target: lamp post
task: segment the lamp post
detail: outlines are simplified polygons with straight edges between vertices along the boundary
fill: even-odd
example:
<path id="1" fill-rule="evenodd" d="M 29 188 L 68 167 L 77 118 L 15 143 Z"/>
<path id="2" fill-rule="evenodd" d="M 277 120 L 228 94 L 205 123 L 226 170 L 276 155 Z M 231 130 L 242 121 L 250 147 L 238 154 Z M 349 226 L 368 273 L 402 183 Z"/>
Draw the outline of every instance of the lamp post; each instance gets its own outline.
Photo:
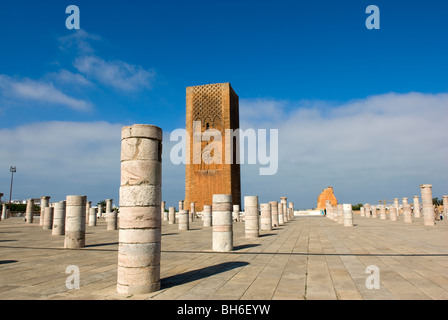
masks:
<path id="1" fill-rule="evenodd" d="M 11 172 L 11 184 L 10 191 L 9 204 L 8 208 L 10 211 L 11 200 L 12 194 L 13 180 L 13 176 L 16 171 L 16 167 L 11 166 L 9 171 Z"/>

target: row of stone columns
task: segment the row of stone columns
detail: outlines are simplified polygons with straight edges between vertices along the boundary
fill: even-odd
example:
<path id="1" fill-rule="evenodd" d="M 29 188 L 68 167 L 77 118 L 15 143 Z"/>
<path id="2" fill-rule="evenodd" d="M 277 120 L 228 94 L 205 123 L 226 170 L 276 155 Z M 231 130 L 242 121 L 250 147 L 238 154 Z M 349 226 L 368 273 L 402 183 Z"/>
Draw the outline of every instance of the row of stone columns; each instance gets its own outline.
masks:
<path id="1" fill-rule="evenodd" d="M 326 217 L 334 221 L 339 224 L 343 224 L 345 226 L 350 227 L 354 225 L 353 222 L 353 214 L 352 205 L 350 204 L 337 204 L 336 206 L 332 206 L 331 201 L 327 199 L 326 204 Z"/>

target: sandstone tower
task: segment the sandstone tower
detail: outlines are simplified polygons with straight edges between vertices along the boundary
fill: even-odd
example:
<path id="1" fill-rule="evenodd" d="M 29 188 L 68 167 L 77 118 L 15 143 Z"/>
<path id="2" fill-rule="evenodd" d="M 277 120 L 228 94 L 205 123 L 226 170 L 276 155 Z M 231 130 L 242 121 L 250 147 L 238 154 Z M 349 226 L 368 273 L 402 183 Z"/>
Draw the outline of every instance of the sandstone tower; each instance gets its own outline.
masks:
<path id="1" fill-rule="evenodd" d="M 185 204 L 196 202 L 196 211 L 203 212 L 203 205 L 212 205 L 213 194 L 225 194 L 232 195 L 232 204 L 241 204 L 240 166 L 236 152 L 236 140 L 232 138 L 232 145 L 225 143 L 226 129 L 239 130 L 239 99 L 229 83 L 219 83 L 206 85 L 187 87 L 186 92 L 186 130 L 191 142 L 189 146 L 190 152 L 187 156 L 186 169 Z M 213 137 L 208 141 L 201 141 L 200 155 L 199 163 L 197 159 L 198 152 L 194 161 L 193 139 L 193 122 L 200 123 L 200 129 L 196 127 L 196 134 L 199 130 L 202 134 L 207 130 L 215 129 L 220 132 L 222 139 L 222 163 L 208 163 L 204 161 L 205 153 L 215 141 Z M 226 148 L 233 151 L 231 163 L 225 160 Z"/>

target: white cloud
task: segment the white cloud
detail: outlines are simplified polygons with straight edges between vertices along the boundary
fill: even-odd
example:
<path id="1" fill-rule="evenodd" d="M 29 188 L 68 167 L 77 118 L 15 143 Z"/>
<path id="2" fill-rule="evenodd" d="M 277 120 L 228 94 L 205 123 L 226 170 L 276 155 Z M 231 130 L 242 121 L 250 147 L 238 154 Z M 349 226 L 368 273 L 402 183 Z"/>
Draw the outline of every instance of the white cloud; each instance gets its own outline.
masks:
<path id="1" fill-rule="evenodd" d="M 78 111 L 87 111 L 92 108 L 92 104 L 88 101 L 71 97 L 61 91 L 54 86 L 52 82 L 43 81 L 43 80 L 38 81 L 29 79 L 19 79 L 17 80 L 5 75 L 0 75 L 0 98 L 3 102 L 22 105 L 41 104 L 47 104 L 63 106 Z"/>
<path id="2" fill-rule="evenodd" d="M 104 85 L 127 92 L 136 91 L 147 88 L 150 88 L 155 78 L 155 73 L 144 69 L 140 66 L 132 65 L 122 61 L 108 61 L 96 56 L 83 56 L 75 59 L 74 64 L 75 68 L 80 72 Z"/>

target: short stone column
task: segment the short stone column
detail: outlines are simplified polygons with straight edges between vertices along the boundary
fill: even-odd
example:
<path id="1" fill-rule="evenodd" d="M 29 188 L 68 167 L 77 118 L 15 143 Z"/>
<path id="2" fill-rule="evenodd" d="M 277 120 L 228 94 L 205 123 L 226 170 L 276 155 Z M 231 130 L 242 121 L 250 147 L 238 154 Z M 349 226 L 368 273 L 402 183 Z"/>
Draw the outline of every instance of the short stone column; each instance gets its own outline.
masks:
<path id="1" fill-rule="evenodd" d="M 204 204 L 202 213 L 203 221 L 203 226 L 206 227 L 211 227 L 212 225 L 212 206 L 210 205 L 205 205 Z"/>
<path id="2" fill-rule="evenodd" d="M 86 224 L 90 223 L 89 222 L 89 214 L 92 202 L 93 201 L 87 201 L 86 206 Z"/>
<path id="3" fill-rule="evenodd" d="M 165 221 L 169 220 L 168 219 L 168 216 L 165 211 L 166 207 L 166 203 L 167 202 L 163 201 L 161 203 L 161 218 Z"/>
<path id="4" fill-rule="evenodd" d="M 118 216 L 117 211 L 113 210 L 112 211 L 112 207 L 113 199 L 106 199 L 106 214 L 107 230 L 117 230 L 118 228 Z"/>
<path id="5" fill-rule="evenodd" d="M 397 210 L 398 209 L 394 206 L 391 206 L 389 210 L 390 214 L 390 221 L 398 221 Z"/>
<path id="6" fill-rule="evenodd" d="M 343 224 L 344 222 L 344 213 L 343 204 L 338 204 L 337 207 L 338 213 L 338 217 L 337 221 L 339 224 Z"/>
<path id="7" fill-rule="evenodd" d="M 371 217 L 371 210 L 370 203 L 369 205 L 368 203 L 364 205 L 365 209 L 365 216 L 369 218 Z"/>
<path id="8" fill-rule="evenodd" d="M 353 216 L 352 205 L 350 204 L 343 204 L 343 222 L 344 226 L 353 226 Z"/>
<path id="9" fill-rule="evenodd" d="M 52 235 L 58 236 L 63 235 L 65 235 L 65 231 L 66 209 L 66 201 L 61 201 L 54 204 L 54 211 L 53 224 Z"/>
<path id="10" fill-rule="evenodd" d="M 121 147 L 121 180 L 119 204 L 120 210 L 119 244 L 118 253 L 117 288 L 118 293 L 130 295 L 146 294 L 160 289 L 161 226 L 161 213 L 162 159 L 162 130 L 156 126 L 139 124 L 122 128 Z"/>
<path id="11" fill-rule="evenodd" d="M 175 224 L 175 207 L 169 207 L 168 220 L 168 224 Z"/>
<path id="12" fill-rule="evenodd" d="M 97 225 L 97 209 L 91 207 L 89 210 L 89 221 L 88 225 L 91 227 L 93 227 Z M 109 228 L 109 225 L 108 226 Z"/>
<path id="13" fill-rule="evenodd" d="M 377 208 L 376 206 L 372 206 L 371 208 L 372 212 L 372 218 L 376 219 L 378 218 L 377 213 Z"/>
<path id="14" fill-rule="evenodd" d="M 398 218 L 400 212 L 399 211 L 399 200 L 398 198 L 394 198 L 394 206 L 396 209 L 396 214 Z"/>
<path id="15" fill-rule="evenodd" d="M 212 217 L 213 233 L 212 247 L 213 251 L 220 252 L 233 251 L 233 234 L 232 211 L 231 213 L 232 205 L 232 196 L 223 194 L 214 194 L 213 197 L 213 203 L 212 207 L 213 211 Z"/>
<path id="16" fill-rule="evenodd" d="M 26 223 L 30 224 L 33 223 L 33 217 L 34 201 L 33 199 L 29 199 L 27 200 L 26 213 Z"/>
<path id="17" fill-rule="evenodd" d="M 277 227 L 279 226 L 278 211 L 278 202 L 276 201 L 273 201 L 269 202 L 271 206 L 272 220 L 272 227 Z"/>
<path id="18" fill-rule="evenodd" d="M 403 204 L 403 210 L 404 222 L 407 223 L 411 223 L 413 222 L 412 218 L 411 205 L 407 203 L 405 204 Z"/>
<path id="19" fill-rule="evenodd" d="M 193 222 L 196 214 L 195 203 L 196 202 L 191 202 L 190 206 L 189 217 L 189 222 Z"/>
<path id="20" fill-rule="evenodd" d="M 283 225 L 285 224 L 284 220 L 283 205 L 282 203 L 278 203 L 278 222 L 279 226 Z"/>
<path id="21" fill-rule="evenodd" d="M 77 249 L 85 247 L 85 229 L 86 231 L 85 214 L 87 197 L 78 195 L 70 195 L 66 197 L 66 218 L 65 231 L 64 248 L 69 249 Z"/>
<path id="22" fill-rule="evenodd" d="M 260 230 L 263 231 L 268 231 L 272 230 L 272 219 L 271 204 L 269 203 L 262 203 L 260 206 L 260 214 L 261 212 L 260 221 Z"/>
<path id="23" fill-rule="evenodd" d="M 435 217 L 433 204 L 432 197 L 432 185 L 428 184 L 424 184 L 420 186 L 421 190 L 423 221 L 425 226 L 434 226 L 435 224 Z"/>
<path id="24" fill-rule="evenodd" d="M 327 216 L 328 214 L 329 219 L 334 221 L 333 217 L 334 213 L 334 209 L 332 205 L 330 204 L 328 207 L 327 212 Z"/>
<path id="25" fill-rule="evenodd" d="M 360 207 L 360 215 L 361 217 L 365 217 L 365 207 Z"/>
<path id="26" fill-rule="evenodd" d="M 419 196 L 414 196 L 413 199 L 413 210 L 414 216 L 415 218 L 419 218 L 421 217 L 420 206 Z"/>
<path id="27" fill-rule="evenodd" d="M 41 199 L 40 204 L 40 216 L 39 223 L 42 227 L 43 226 L 44 220 L 45 211 L 45 207 L 47 207 L 49 206 L 49 202 L 50 198 L 49 196 L 45 196 L 40 198 Z"/>
<path id="28" fill-rule="evenodd" d="M 236 204 L 234 205 L 233 206 L 233 221 L 237 222 L 240 221 L 240 216 L 239 218 L 240 210 L 240 205 Z"/>
<path id="29" fill-rule="evenodd" d="M 52 207 L 45 207 L 44 210 L 44 216 L 43 229 L 47 230 L 51 230 L 53 225 L 54 208 Z"/>
<path id="30" fill-rule="evenodd" d="M 180 210 L 178 216 L 178 230 L 183 231 L 185 231 L 189 230 L 189 222 L 190 220 L 189 215 L 189 211 L 187 210 Z"/>
<path id="31" fill-rule="evenodd" d="M 380 219 L 383 220 L 387 219 L 386 212 L 386 206 L 384 205 L 380 205 Z"/>
<path id="32" fill-rule="evenodd" d="M 289 202 L 290 214 L 290 219 L 291 221 L 294 217 L 294 204 L 293 202 Z"/>
<path id="33" fill-rule="evenodd" d="M 327 207 L 325 208 L 326 214 L 326 218 L 332 219 L 332 212 L 330 212 L 331 201 L 330 200 L 326 200 L 325 206 Z"/>
<path id="34" fill-rule="evenodd" d="M 444 195 L 443 197 L 442 195 L 443 203 L 443 215 L 445 219 L 448 219 L 448 195 Z"/>
<path id="35" fill-rule="evenodd" d="M 258 196 L 245 196 L 244 199 L 245 221 L 245 238 L 255 238 L 259 237 L 259 217 L 258 200 Z"/>

